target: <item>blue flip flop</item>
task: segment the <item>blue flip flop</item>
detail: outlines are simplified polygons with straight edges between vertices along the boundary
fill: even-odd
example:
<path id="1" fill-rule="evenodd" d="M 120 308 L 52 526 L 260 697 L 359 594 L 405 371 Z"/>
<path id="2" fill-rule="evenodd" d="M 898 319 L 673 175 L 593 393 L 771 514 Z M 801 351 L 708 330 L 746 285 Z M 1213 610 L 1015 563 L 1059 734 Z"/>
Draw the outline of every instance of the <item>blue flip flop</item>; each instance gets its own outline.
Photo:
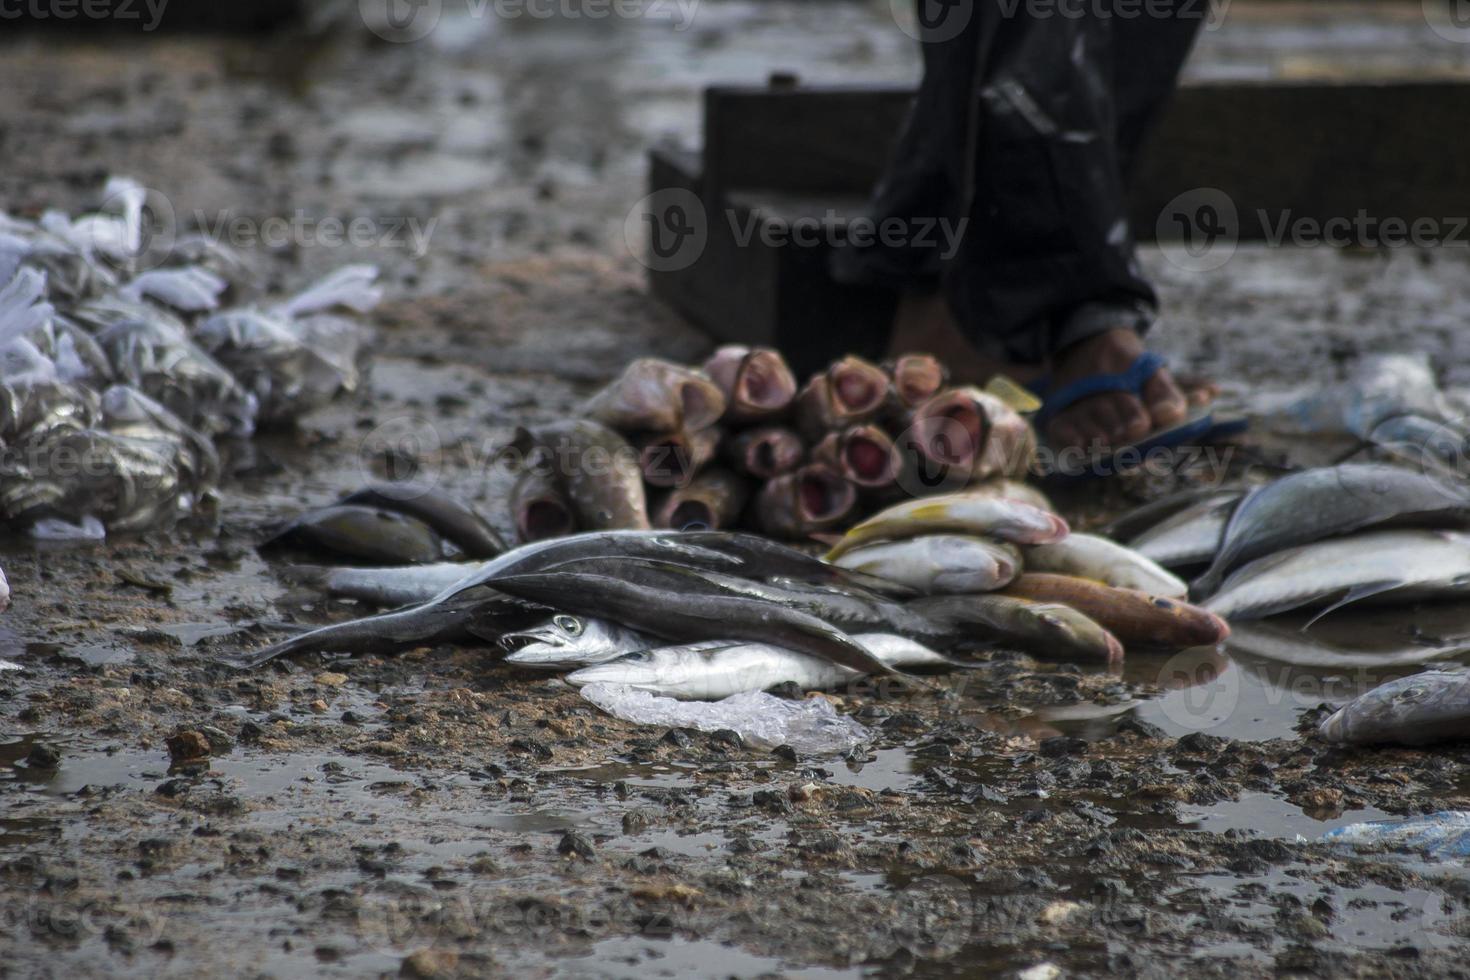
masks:
<path id="1" fill-rule="evenodd" d="M 1236 417 L 1217 420 L 1212 412 L 1203 409 L 1176 426 L 1151 433 L 1139 442 L 1117 448 L 1102 458 L 1079 462 L 1075 467 L 1064 468 L 1058 458 L 1055 471 L 1047 475 L 1072 478 L 1107 475 L 1129 467 L 1111 465 L 1114 460 L 1140 462 L 1153 450 L 1189 444 L 1204 444 L 1244 432 L 1249 428 L 1247 419 Z M 1085 398 L 1101 393 L 1122 392 L 1141 396 L 1142 388 L 1168 361 L 1155 352 L 1146 352 L 1139 355 L 1125 371 L 1111 374 L 1100 374 L 1082 378 L 1058 390 L 1044 395 L 1042 406 L 1034 418 L 1035 427 L 1041 432 L 1053 417 Z"/>

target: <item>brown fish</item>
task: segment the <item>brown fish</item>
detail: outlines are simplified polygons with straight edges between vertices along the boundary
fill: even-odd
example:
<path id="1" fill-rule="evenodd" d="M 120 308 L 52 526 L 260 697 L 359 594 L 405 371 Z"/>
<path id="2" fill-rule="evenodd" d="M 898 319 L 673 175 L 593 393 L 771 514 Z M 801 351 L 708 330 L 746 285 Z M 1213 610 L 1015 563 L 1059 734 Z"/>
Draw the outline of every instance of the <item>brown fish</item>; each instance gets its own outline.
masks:
<path id="1" fill-rule="evenodd" d="M 753 505 L 755 518 L 765 533 L 798 540 L 815 531 L 826 530 L 840 523 L 852 513 L 857 503 L 857 490 L 838 473 L 823 464 L 811 463 L 794 472 L 779 476 L 767 482 L 759 492 Z"/>
<path id="2" fill-rule="evenodd" d="M 577 528 L 571 504 L 561 487 L 549 454 L 543 452 L 524 461 L 509 494 L 511 510 L 518 541 L 522 544 L 572 534 Z"/>
<path id="3" fill-rule="evenodd" d="M 725 395 L 716 384 L 699 371 L 659 359 L 643 358 L 632 361 L 620 376 L 591 397 L 582 410 L 584 415 L 621 432 L 658 432 L 695 431 L 706 428 L 718 421 L 726 407 Z"/>
<path id="4" fill-rule="evenodd" d="M 913 424 L 905 434 L 908 446 L 927 470 L 944 475 L 946 484 L 975 482 L 996 476 L 1021 477 L 1028 472 L 1035 458 L 1036 437 L 1029 424 L 1001 400 L 979 388 L 967 387 L 948 391 L 931 398 L 916 409 Z"/>
<path id="5" fill-rule="evenodd" d="M 718 530 L 732 526 L 739 518 L 749 497 L 750 485 L 746 479 L 721 466 L 710 466 L 697 475 L 684 487 L 670 489 L 652 502 L 649 513 L 655 527 L 684 530 L 696 527 L 709 530 Z"/>
<path id="6" fill-rule="evenodd" d="M 1126 646 L 1179 649 L 1200 646 L 1212 646 L 1225 640 L 1231 631 L 1225 621 L 1211 612 L 1178 600 L 1149 595 L 1140 591 L 1110 587 L 1091 580 L 1046 573 L 1024 573 L 1001 594 L 1037 601 L 1061 603 L 1079 611 L 1113 634 Z"/>
<path id="7" fill-rule="evenodd" d="M 866 421 L 876 415 L 886 401 L 890 384 L 888 376 L 878 367 L 858 357 L 850 355 L 832 364 L 825 372 L 813 376 L 797 397 L 795 405 L 795 420 L 799 431 L 809 440 L 816 441 L 829 431 Z"/>
<path id="8" fill-rule="evenodd" d="M 805 460 L 806 450 L 801 438 L 792 430 L 779 426 L 765 426 L 745 430 L 725 444 L 725 457 L 737 471 L 758 479 L 765 480 L 795 470 Z"/>
<path id="9" fill-rule="evenodd" d="M 940 393 L 947 380 L 947 371 L 937 358 L 927 354 L 911 353 L 899 356 L 885 366 L 892 379 L 889 402 L 891 414 L 897 417 L 903 417 L 931 398 Z"/>
<path id="10" fill-rule="evenodd" d="M 796 396 L 797 383 L 783 357 L 774 349 L 728 345 L 720 348 L 705 362 L 704 371 L 726 396 L 725 423 L 744 425 L 773 420 L 787 412 Z"/>
<path id="11" fill-rule="evenodd" d="M 635 440 L 639 464 L 643 477 L 652 487 L 685 487 L 696 473 L 714 458 L 718 450 L 722 434 L 718 426 L 690 432 L 681 431 L 667 434 L 646 436 Z"/>
<path id="12" fill-rule="evenodd" d="M 812 459 L 839 472 L 851 483 L 865 489 L 875 489 L 892 485 L 899 475 L 902 459 L 891 438 L 881 429 L 873 425 L 861 425 L 830 433 L 812 449 Z"/>
<path id="13" fill-rule="evenodd" d="M 637 454 L 625 440 L 610 428 L 590 419 L 572 419 L 535 427 L 534 440 L 548 451 L 560 484 L 576 515 L 578 527 L 585 531 L 628 529 L 649 529 L 644 485 Z"/>

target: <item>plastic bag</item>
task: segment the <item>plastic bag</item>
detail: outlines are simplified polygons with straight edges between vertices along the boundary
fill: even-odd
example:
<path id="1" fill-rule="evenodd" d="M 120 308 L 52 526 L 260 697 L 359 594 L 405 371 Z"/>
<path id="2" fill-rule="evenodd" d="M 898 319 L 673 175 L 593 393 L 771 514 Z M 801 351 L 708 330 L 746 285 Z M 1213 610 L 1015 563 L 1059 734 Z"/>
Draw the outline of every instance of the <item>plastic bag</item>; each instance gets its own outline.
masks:
<path id="1" fill-rule="evenodd" d="M 796 701 L 784 700 L 762 692 L 744 692 L 716 702 L 681 701 L 634 690 L 626 685 L 590 684 L 581 688 L 582 696 L 614 717 L 640 724 L 697 729 L 708 732 L 727 729 L 737 732 L 748 744 L 767 749 L 786 744 L 800 753 L 808 755 L 847 753 L 872 737 L 870 731 L 854 719 L 838 714 L 828 700 L 819 696 Z"/>
<path id="2" fill-rule="evenodd" d="M 1470 811 L 1441 811 L 1436 813 L 1399 820 L 1384 820 L 1355 823 L 1324 834 L 1324 840 L 1359 847 L 1386 846 L 1394 849 L 1424 852 L 1436 857 L 1470 857 Z"/>
<path id="3" fill-rule="evenodd" d="M 1377 426 L 1386 419 L 1396 416 L 1415 415 L 1442 422 L 1454 416 L 1453 409 L 1438 387 L 1428 354 L 1378 354 L 1363 358 L 1346 381 L 1317 392 L 1286 407 L 1280 414 L 1278 429 L 1291 434 L 1345 434 L 1368 440 Z"/>
<path id="4" fill-rule="evenodd" d="M 102 393 L 101 400 L 101 413 L 105 430 L 115 435 L 152 442 L 170 447 L 180 486 L 196 499 L 214 488 L 220 476 L 220 460 L 213 443 L 201 433 L 190 427 L 165 407 L 136 389 L 121 385 L 114 385 Z"/>
<path id="5" fill-rule="evenodd" d="M 145 298 L 182 312 L 200 312 L 213 311 L 219 307 L 219 297 L 229 285 L 224 278 L 200 266 L 192 265 L 174 269 L 160 269 L 144 272 L 122 286 L 118 291 L 118 295 L 135 302 L 142 302 Z"/>

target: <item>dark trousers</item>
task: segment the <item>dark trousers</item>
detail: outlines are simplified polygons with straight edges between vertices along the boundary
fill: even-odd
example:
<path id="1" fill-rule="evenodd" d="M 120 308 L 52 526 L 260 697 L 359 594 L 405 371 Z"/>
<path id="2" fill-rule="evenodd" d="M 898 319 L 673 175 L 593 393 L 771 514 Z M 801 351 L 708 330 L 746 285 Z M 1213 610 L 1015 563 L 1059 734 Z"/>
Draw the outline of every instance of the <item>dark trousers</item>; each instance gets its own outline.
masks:
<path id="1" fill-rule="evenodd" d="M 874 220 L 948 221 L 963 234 L 951 255 L 929 235 L 916 243 L 880 242 L 837 250 L 832 271 L 840 281 L 909 289 L 941 289 L 966 335 L 1024 362 L 1036 362 L 1085 336 L 1120 325 L 1145 330 L 1154 318 L 1156 295 L 1137 264 L 1125 192 L 1141 142 L 1168 96 L 1205 15 L 1204 2 L 1121 3 L 1118 10 L 1096 11 L 1097 0 L 920 0 L 925 74 L 889 169 L 874 194 Z"/>

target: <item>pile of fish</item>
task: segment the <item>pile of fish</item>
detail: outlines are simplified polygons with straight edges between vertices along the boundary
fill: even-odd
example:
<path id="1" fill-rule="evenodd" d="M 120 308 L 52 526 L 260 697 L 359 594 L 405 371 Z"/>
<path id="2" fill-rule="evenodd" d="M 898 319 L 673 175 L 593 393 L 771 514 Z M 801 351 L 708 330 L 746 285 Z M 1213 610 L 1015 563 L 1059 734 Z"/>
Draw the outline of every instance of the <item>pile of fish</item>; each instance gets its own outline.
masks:
<path id="1" fill-rule="evenodd" d="M 1470 488 L 1457 479 L 1384 463 L 1346 463 L 1301 471 L 1247 491 L 1196 492 L 1174 499 L 1179 509 L 1131 538 L 1130 547 L 1169 569 L 1203 569 L 1193 583 L 1192 594 L 1207 608 L 1235 621 L 1259 618 L 1298 609 L 1318 609 L 1320 616 L 1357 601 L 1397 604 L 1470 595 Z M 1115 529 L 1138 525 L 1138 515 L 1115 523 Z M 1152 506 L 1148 517 L 1158 518 L 1164 507 Z"/>
<path id="2" fill-rule="evenodd" d="M 506 659 L 515 665 L 570 671 L 571 684 L 609 682 L 679 698 L 710 699 L 792 683 L 806 689 L 832 688 L 860 676 L 963 666 L 955 657 L 981 649 L 1021 649 L 1043 657 L 1106 663 L 1121 660 L 1126 646 L 1174 649 L 1217 644 L 1229 634 L 1222 618 L 1180 600 L 1185 584 L 1149 560 L 1099 536 L 1073 533 L 1036 492 L 1015 484 L 989 485 L 894 505 L 852 528 L 823 560 L 761 536 L 740 532 L 649 530 L 588 532 L 526 544 L 481 563 L 452 562 L 384 568 L 293 568 L 291 575 L 330 594 L 402 608 L 292 637 L 248 659 L 251 665 L 305 649 L 389 651 L 426 643 L 488 641 L 517 648 Z M 448 519 L 455 505 L 428 495 L 392 520 L 435 519 L 464 552 L 463 517 Z M 380 487 L 324 511 L 344 521 L 367 499 L 390 507 L 395 493 Z M 295 543 L 332 546 L 316 520 L 292 522 L 287 535 L 316 534 Z"/>
<path id="3" fill-rule="evenodd" d="M 585 404 L 581 418 L 520 430 L 508 450 L 518 471 L 511 502 L 521 543 L 588 530 L 701 527 L 716 530 L 742 526 L 781 538 L 798 539 L 846 527 L 866 514 L 903 496 L 952 490 L 987 480 L 1022 477 L 1032 466 L 1037 442 L 1029 424 L 994 393 L 971 387 L 946 388 L 944 367 L 930 355 L 910 354 L 881 367 L 850 355 L 800 385 L 779 353 L 772 349 L 725 346 L 698 369 L 656 359 L 637 359 Z"/>
<path id="4" fill-rule="evenodd" d="M 73 217 L 51 210 L 29 221 L 0 213 L 0 366 L 0 520 L 44 537 L 93 537 L 160 526 L 189 513 L 214 488 L 221 473 L 215 439 L 249 437 L 258 426 L 287 424 L 359 384 L 359 358 L 365 338 L 363 327 L 347 314 L 368 312 L 381 297 L 373 267 L 348 266 L 289 300 L 219 308 L 228 290 L 240 300 L 249 289 L 238 256 L 203 239 L 174 241 L 161 256 L 144 235 L 148 192 L 133 181 L 114 178 L 104 190 L 112 210 Z"/>

